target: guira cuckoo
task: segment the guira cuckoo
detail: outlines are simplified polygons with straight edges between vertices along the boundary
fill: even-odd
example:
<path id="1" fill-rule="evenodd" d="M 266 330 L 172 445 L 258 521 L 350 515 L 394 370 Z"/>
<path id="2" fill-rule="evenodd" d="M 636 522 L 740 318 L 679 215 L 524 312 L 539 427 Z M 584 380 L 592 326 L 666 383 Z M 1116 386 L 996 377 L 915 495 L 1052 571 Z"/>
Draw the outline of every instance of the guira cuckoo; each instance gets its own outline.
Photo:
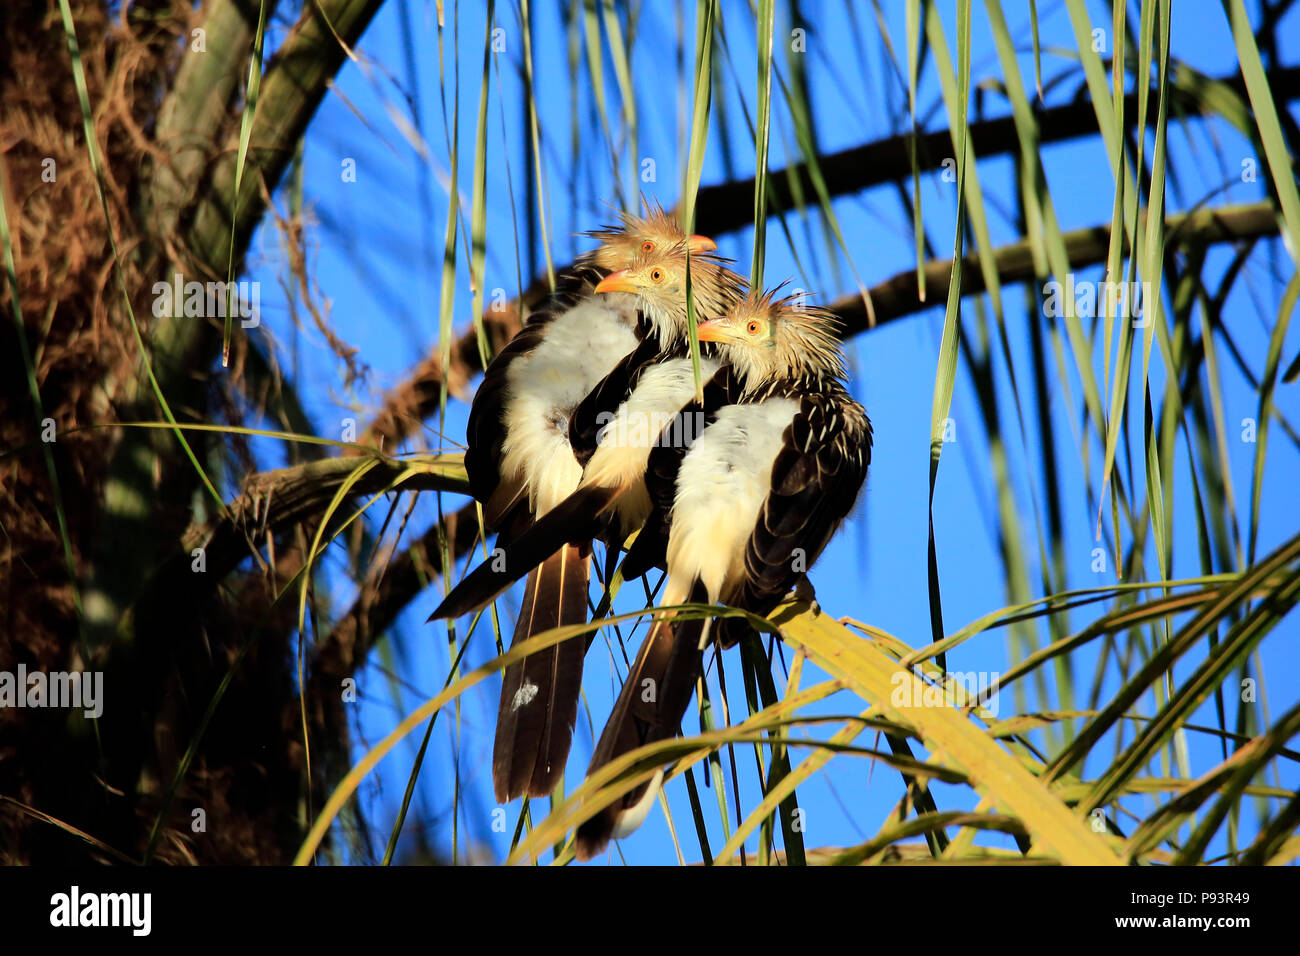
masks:
<path id="1" fill-rule="evenodd" d="M 658 352 L 659 328 L 640 313 L 634 296 L 595 294 L 604 277 L 668 250 L 707 259 L 715 244 L 704 236 L 686 236 L 672 217 L 654 205 L 641 218 L 624 213 L 622 225 L 591 233 L 601 244 L 557 277 L 557 286 L 546 306 L 534 315 L 488 367 L 472 404 L 467 427 L 466 469 L 474 497 L 483 504 L 486 525 L 499 531 L 498 545 L 505 544 L 577 488 L 583 466 L 570 443 L 570 420 L 581 403 L 623 358 L 643 345 Z M 496 798 L 504 803 L 525 793 L 535 796 L 550 793 L 563 771 L 578 707 L 584 648 L 570 642 L 530 656 L 506 668 L 492 761 Z M 579 545 L 559 549 L 530 574 L 511 643 L 551 628 L 586 621 L 590 549 Z"/>
<path id="2" fill-rule="evenodd" d="M 714 343 L 727 366 L 700 407 L 709 424 L 689 447 L 663 443 L 651 453 L 646 480 L 655 508 L 627 559 L 658 551 L 666 558 L 667 578 L 660 604 L 722 603 L 766 615 L 812 565 L 855 504 L 870 462 L 872 431 L 867 414 L 843 387 L 844 364 L 832 313 L 769 293 L 751 295 L 724 316 L 699 325 L 700 341 Z M 695 687 L 710 620 L 674 621 L 671 613 L 657 613 L 596 747 L 588 773 L 645 744 L 675 736 Z M 577 834 L 577 858 L 589 859 L 642 823 L 657 791 L 662 772 L 580 825 Z"/>

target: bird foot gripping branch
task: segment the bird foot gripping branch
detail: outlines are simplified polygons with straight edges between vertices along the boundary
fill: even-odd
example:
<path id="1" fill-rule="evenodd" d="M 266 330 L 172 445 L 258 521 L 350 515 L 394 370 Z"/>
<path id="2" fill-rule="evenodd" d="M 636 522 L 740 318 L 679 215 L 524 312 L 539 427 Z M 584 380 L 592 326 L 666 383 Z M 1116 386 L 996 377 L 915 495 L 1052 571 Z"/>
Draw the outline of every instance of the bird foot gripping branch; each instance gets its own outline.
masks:
<path id="1" fill-rule="evenodd" d="M 814 614 L 821 614 L 821 608 L 816 596 L 815 588 L 806 574 L 801 574 L 794 583 L 793 592 L 795 599 L 809 605 Z"/>

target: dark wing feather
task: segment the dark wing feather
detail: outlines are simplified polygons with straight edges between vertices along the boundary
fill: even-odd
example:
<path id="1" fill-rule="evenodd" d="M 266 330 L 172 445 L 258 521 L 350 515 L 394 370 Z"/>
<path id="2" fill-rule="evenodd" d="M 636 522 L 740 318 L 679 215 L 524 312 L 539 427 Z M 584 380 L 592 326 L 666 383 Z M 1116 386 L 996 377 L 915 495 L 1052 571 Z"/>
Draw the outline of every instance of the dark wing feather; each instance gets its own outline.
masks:
<path id="1" fill-rule="evenodd" d="M 688 706 L 701 668 L 700 636 L 705 622 L 701 620 L 677 621 L 656 621 L 643 643 L 596 746 L 587 775 L 638 747 L 675 736 Z M 586 861 L 604 850 L 617 828 L 621 817 L 645 796 L 649 785 L 642 784 L 580 825 L 576 833 L 577 858 Z M 698 583 L 691 595 L 691 602 L 707 602 L 707 592 Z"/>
<path id="2" fill-rule="evenodd" d="M 772 468 L 771 488 L 746 549 L 744 584 L 728 602 L 759 614 L 768 614 L 819 556 L 842 521 L 851 513 L 870 464 L 872 435 L 870 422 L 862 408 L 839 387 L 803 395 L 800 409 L 784 434 L 784 445 Z M 725 627 L 724 644 L 735 639 L 735 627 Z M 796 560 L 796 549 L 800 550 L 802 561 Z"/>
<path id="3" fill-rule="evenodd" d="M 428 620 L 447 619 L 467 614 L 486 604 L 567 544 L 581 545 L 585 548 L 604 526 L 606 519 L 601 512 L 618 493 L 617 489 L 590 486 L 580 488 L 534 523 L 524 532 L 464 577 L 444 599 Z"/>
<path id="4" fill-rule="evenodd" d="M 478 501 L 486 503 L 496 495 L 502 480 L 500 470 L 505 434 L 503 423 L 508 393 L 508 373 L 513 362 L 535 350 L 545 338 L 550 324 L 584 298 L 594 294 L 594 286 L 605 273 L 593 267 L 565 270 L 558 275 L 556 289 L 544 307 L 533 315 L 505 348 L 490 363 L 472 401 L 466 431 L 468 448 L 464 460 L 472 494 Z M 503 503 L 488 517 L 490 527 L 506 523 L 507 517 L 512 515 L 518 500 L 518 495 L 507 495 L 497 499 Z"/>

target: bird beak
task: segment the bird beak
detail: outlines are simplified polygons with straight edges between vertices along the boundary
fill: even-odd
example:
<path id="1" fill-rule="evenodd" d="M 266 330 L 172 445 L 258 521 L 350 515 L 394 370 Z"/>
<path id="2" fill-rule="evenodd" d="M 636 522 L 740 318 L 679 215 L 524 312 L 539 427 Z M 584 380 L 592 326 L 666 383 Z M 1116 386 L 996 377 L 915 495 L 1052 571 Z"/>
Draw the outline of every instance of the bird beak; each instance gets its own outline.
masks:
<path id="1" fill-rule="evenodd" d="M 595 287 L 595 293 L 606 293 L 615 292 L 634 293 L 638 290 L 634 283 L 630 280 L 628 270 L 624 269 L 613 272 L 600 281 Z"/>
<path id="2" fill-rule="evenodd" d="M 698 324 L 697 329 L 697 337 L 700 342 L 725 342 L 729 338 L 725 324 L 719 319 L 714 319 Z"/>
<path id="3" fill-rule="evenodd" d="M 688 237 L 687 242 L 690 254 L 699 254 L 705 252 L 716 250 L 717 246 L 716 242 L 710 238 L 706 236 L 696 234 Z"/>

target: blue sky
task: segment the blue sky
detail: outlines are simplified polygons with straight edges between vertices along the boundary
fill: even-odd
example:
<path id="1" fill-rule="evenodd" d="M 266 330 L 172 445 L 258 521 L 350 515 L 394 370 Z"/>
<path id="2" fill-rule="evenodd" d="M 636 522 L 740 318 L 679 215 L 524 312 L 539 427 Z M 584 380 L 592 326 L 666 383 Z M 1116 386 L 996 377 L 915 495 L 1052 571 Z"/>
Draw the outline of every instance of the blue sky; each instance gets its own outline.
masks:
<path id="1" fill-rule="evenodd" d="M 369 67 L 346 66 L 308 133 L 305 166 L 309 261 L 338 336 L 357 347 L 371 374 L 355 391 L 344 391 L 342 370 L 315 330 L 293 331 L 279 285 L 284 258 L 277 233 L 263 227 L 249 252 L 252 277 L 262 280 L 263 332 L 271 334 L 321 434 L 337 437 L 347 417 L 365 423 L 380 401 L 437 343 L 449 162 L 441 108 L 435 8 L 431 2 L 387 3 L 358 46 Z M 929 642 L 926 547 L 929 429 L 943 307 L 942 303 L 851 341 L 852 392 L 867 407 L 875 427 L 875 460 L 855 515 L 810 575 L 827 613 L 864 619 L 916 646 Z M 796 26 L 807 31 L 806 54 L 820 148 L 832 151 L 904 131 L 906 101 L 880 44 L 871 5 L 834 2 L 806 3 L 797 25 L 777 6 L 778 65 L 789 73 L 783 46 Z M 997 548 L 996 491 L 974 389 L 963 367 L 951 406 L 957 440 L 945 446 L 934 504 L 946 632 L 1009 603 Z M 568 50 L 558 3 L 535 2 L 534 59 L 547 165 L 551 247 L 558 264 L 588 246 L 577 234 L 607 221 L 616 193 L 610 148 L 585 90 L 571 113 Z M 854 292 L 853 271 L 869 286 L 915 266 L 910 219 L 893 185 L 843 197 L 834 207 L 852 256 L 828 256 L 820 225 L 788 216 L 793 249 L 775 219 L 768 224 L 766 274 L 769 285 L 788 276 L 826 301 Z M 457 771 L 466 790 L 458 846 L 477 845 L 480 859 L 503 858 L 510 835 L 491 832 L 490 756 L 498 683 L 493 680 L 466 694 L 459 713 L 440 715 L 407 833 L 424 824 L 436 848 L 451 853 L 451 780 Z M 495 19 L 506 48 L 493 67 L 488 116 L 486 288 L 514 293 L 535 271 L 514 231 L 524 223 L 524 122 L 516 67 L 522 52 L 514 3 L 500 0 Z M 694 4 L 643 2 L 632 62 L 639 125 L 636 157 L 655 159 L 658 180 L 642 187 L 667 206 L 679 200 L 690 90 L 680 84 L 673 49 L 678 11 L 692 24 Z M 362 696 L 355 721 L 358 756 L 444 683 L 448 664 L 444 627 L 422 624 L 441 596 L 441 582 L 414 602 L 359 680 Z M 903 792 L 896 772 L 846 755 L 799 790 L 810 847 L 850 845 L 872 836 Z M 1214 203 L 1258 202 L 1265 184 L 1239 181 L 1240 160 L 1254 157 L 1250 143 L 1218 119 L 1171 124 L 1169 149 L 1182 174 L 1166 198 L 1172 213 L 1187 209 L 1215 191 Z M 713 107 L 726 113 L 729 135 L 711 128 L 703 183 L 753 175 L 754 155 L 740 103 L 754 113 L 755 33 L 747 2 L 722 2 L 727 45 Z M 1044 148 L 1047 179 L 1063 230 L 1108 223 L 1114 186 L 1099 136 Z M 1261 370 L 1291 261 L 1277 241 L 1258 246 L 1223 315 L 1255 374 Z M 1092 571 L 1095 514 L 1086 493 L 1100 481 L 1100 455 L 1058 454 L 1070 587 L 1090 587 L 1114 580 Z M 1215 77 L 1233 72 L 1236 60 L 1219 0 L 1178 0 L 1173 26 L 1172 55 Z M 485 28 L 483 3 L 461 3 L 459 12 L 460 188 L 467 226 Z M 1036 582 L 1037 544 L 1032 517 L 1044 494 L 1036 434 L 1021 442 L 1007 369 L 994 357 L 1012 482 L 1030 535 L 1023 543 Z M 1274 425 L 1261 499 L 1260 555 L 1296 533 L 1297 450 Z M 1240 517 L 1248 501 L 1255 445 L 1237 440 L 1240 419 L 1256 416 L 1256 393 L 1221 352 L 1233 484 Z M 1062 103 L 1083 84 L 1064 3 L 1039 2 L 1044 81 L 1066 76 L 1047 99 Z M 365 810 L 381 850 L 408 776 L 418 736 L 389 756 L 362 790 Z M 1271 714 L 1293 705 L 1300 672 L 1292 653 L 1300 627 L 1293 615 L 1263 644 L 1262 658 Z M 972 117 L 1007 115 L 1006 99 L 985 83 L 1002 76 L 982 4 L 974 4 Z M 995 245 L 1016 238 L 1012 161 L 1002 156 L 979 164 Z M 1184 443 L 1178 438 L 1174 578 L 1199 574 Z M 956 186 L 928 173 L 921 187 L 925 226 L 937 255 L 951 254 Z M 597 734 L 618 686 L 603 638 L 587 656 L 586 703 Z M 1005 672 L 1011 659 L 1007 632 L 993 630 L 949 655 L 950 669 Z M 1005 293 L 1008 336 L 1023 399 L 1029 400 L 1030 334 L 1024 294 L 1018 287 Z M 677 857 L 659 809 L 623 847 L 629 860 L 668 863 Z M 607 49 L 603 69 L 620 175 L 629 185 L 633 161 L 619 117 L 621 99 Z M 774 91 L 771 166 L 777 169 L 798 156 L 780 89 Z M 1060 437 L 1079 433 L 1079 382 L 1069 382 L 1074 406 L 1067 406 L 1050 369 L 1054 428 Z M 933 64 L 927 64 L 917 99 L 929 130 L 947 127 Z M 676 780 L 667 792 L 687 860 L 699 857 L 683 785 Z M 1004 4 L 1028 88 L 1034 72 L 1024 4 Z M 567 783 L 575 786 L 591 753 L 592 727 L 582 711 Z M 753 236 L 749 228 L 719 237 L 720 249 L 748 273 Z M 454 326 L 463 330 L 470 316 L 469 271 L 460 247 Z M 745 810 L 758 801 L 752 753 L 736 751 Z M 414 112 L 429 150 L 423 159 L 392 118 Z M 906 36 L 902 3 L 886 3 L 886 25 L 900 56 Z M 581 202 L 569 198 L 574 123 L 583 153 Z M 1192 740 L 1193 776 L 1217 762 L 1217 747 Z M 447 109 L 453 101 L 453 2 L 447 0 Z M 1297 387 L 1281 385 L 1275 400 L 1289 421 L 1300 417 Z M 701 791 L 714 851 L 723 843 L 712 791 Z M 475 638 L 465 660 L 474 665 L 493 657 L 486 627 Z M 449 440 L 463 439 L 465 407 L 453 401 L 445 428 Z M 435 496 L 425 495 L 408 530 L 422 529 L 437 515 Z M 740 670 L 732 660 L 725 671 L 733 707 L 744 707 Z M 971 805 L 968 791 L 938 787 L 940 808 Z M 352 601 L 346 576 L 335 573 L 332 598 L 339 613 Z M 847 695 L 825 701 L 824 713 L 857 713 L 862 704 Z M 1092 21 L 1109 32 L 1109 8 L 1089 2 Z M 1075 676 L 1086 686 L 1095 658 L 1078 656 Z M 1141 448 L 1141 400 L 1130 417 L 1135 448 Z M 507 633 L 518 601 L 512 595 L 499 603 Z M 1300 14 L 1283 20 L 1283 41 L 1296 40 Z M 955 16 L 944 3 L 945 34 L 955 49 Z M 260 444 L 268 468 L 282 463 L 282 451 Z M 1209 272 L 1226 267 L 1230 251 L 1212 252 Z M 1293 329 L 1282 355 L 1288 362 L 1300 345 Z M 348 159 L 355 160 L 355 183 L 340 176 Z M 1288 766 L 1281 782 L 1295 788 L 1300 776 Z M 1151 392 L 1164 385 L 1156 354 Z M 974 299 L 962 311 L 974 336 Z M 410 448 L 439 444 L 429 431 Z M 1208 707 L 1193 722 L 1215 723 Z M 506 810 L 512 831 L 518 807 Z"/>

